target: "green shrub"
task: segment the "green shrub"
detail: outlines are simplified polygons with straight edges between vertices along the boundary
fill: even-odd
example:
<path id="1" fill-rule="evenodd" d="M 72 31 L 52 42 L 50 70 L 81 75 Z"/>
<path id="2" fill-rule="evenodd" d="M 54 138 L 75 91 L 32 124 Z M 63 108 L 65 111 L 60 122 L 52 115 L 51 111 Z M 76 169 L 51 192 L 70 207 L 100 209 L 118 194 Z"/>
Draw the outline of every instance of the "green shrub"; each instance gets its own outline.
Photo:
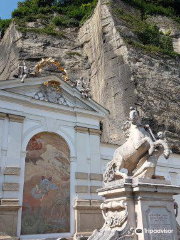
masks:
<path id="1" fill-rule="evenodd" d="M 74 26 L 78 26 L 79 24 L 79 23 L 76 19 L 70 18 L 66 16 L 57 16 L 53 18 L 52 23 L 57 26 L 59 27 L 63 26 L 67 27 Z"/>
<path id="2" fill-rule="evenodd" d="M 159 28 L 155 25 L 145 24 L 143 29 L 138 29 L 134 32 L 137 34 L 139 40 L 144 44 L 152 44 L 156 46 L 159 45 L 159 41 L 160 37 Z"/>
<path id="3" fill-rule="evenodd" d="M 142 48 L 148 50 L 146 49 L 152 50 L 164 52 L 166 54 L 172 54 L 173 50 L 173 45 L 172 40 L 170 36 L 170 31 L 169 31 L 165 34 L 164 34 L 158 30 L 160 29 L 155 25 L 149 24 L 144 20 L 141 19 L 140 16 L 126 13 L 125 11 L 120 8 L 116 8 L 116 6 L 113 6 L 113 10 L 117 17 L 123 20 L 124 20 L 126 26 L 136 35 L 137 39 L 135 42 L 135 45 L 140 47 L 145 46 Z M 134 40 L 129 38 L 129 42 L 133 42 L 133 46 L 134 44 Z"/>
<path id="4" fill-rule="evenodd" d="M 173 45 L 171 37 L 163 35 L 162 35 L 159 40 L 159 46 L 160 48 L 168 51 L 169 52 L 173 52 Z"/>
<path id="5" fill-rule="evenodd" d="M 44 28 L 31 28 L 19 27 L 19 31 L 23 32 L 21 33 L 32 32 L 40 34 L 45 34 L 55 36 L 63 37 L 64 35 L 62 31 L 57 31 L 52 27 L 54 26 L 50 26 L 50 25 Z"/>
<path id="6" fill-rule="evenodd" d="M 148 15 L 159 14 L 163 15 L 172 16 L 175 14 L 175 9 L 171 6 L 169 5 L 166 7 L 163 6 L 162 1 L 157 1 L 139 0 L 124 0 L 124 1 L 133 6 L 136 7 L 141 10 L 143 16 L 144 15 Z"/>
<path id="7" fill-rule="evenodd" d="M 159 32 L 159 28 L 155 25 L 145 24 L 143 29 L 139 31 L 138 29 L 136 32 L 138 38 L 142 44 L 147 45 L 153 45 L 162 49 L 169 51 L 173 51 L 173 45 L 172 40 L 170 37 L 163 34 Z"/>
<path id="8" fill-rule="evenodd" d="M 11 22 L 11 20 L 9 19 L 4 20 L 0 19 L 0 34 L 1 32 L 0 37 L 3 37 L 7 28 L 8 28 Z"/>

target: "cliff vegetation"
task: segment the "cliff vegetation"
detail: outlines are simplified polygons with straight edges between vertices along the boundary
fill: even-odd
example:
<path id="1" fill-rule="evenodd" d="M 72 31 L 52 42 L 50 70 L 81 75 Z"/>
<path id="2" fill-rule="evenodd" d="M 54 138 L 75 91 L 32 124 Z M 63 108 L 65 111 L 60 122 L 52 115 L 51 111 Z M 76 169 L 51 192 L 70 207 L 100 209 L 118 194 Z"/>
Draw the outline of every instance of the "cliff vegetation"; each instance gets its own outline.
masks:
<path id="1" fill-rule="evenodd" d="M 160 15 L 169 17 L 178 24 L 180 29 L 180 0 L 155 0 L 151 1 L 147 0 L 123 0 L 123 2 L 133 7 L 137 11 L 133 12 L 128 12 L 129 8 L 124 8 L 121 6 L 117 6 L 116 1 L 113 1 L 112 6 L 113 11 L 115 16 L 120 19 L 127 28 L 131 30 L 131 34 L 122 31 L 121 34 L 125 39 L 127 43 L 133 45 L 134 47 L 143 49 L 147 53 L 161 53 L 164 55 L 168 55 L 172 57 L 180 56 L 175 52 L 173 48 L 173 44 L 171 36 L 171 29 L 169 29 L 165 32 L 160 31 L 159 27 L 156 24 L 150 23 L 147 20 L 152 16 L 156 16 Z"/>
<path id="2" fill-rule="evenodd" d="M 73 27 L 77 27 L 83 24 L 91 15 L 95 6 L 96 6 L 98 0 L 27 0 L 18 3 L 18 8 L 12 12 L 12 17 L 18 25 L 20 30 L 23 32 L 29 31 L 33 32 L 59 36 L 63 35 L 62 32 L 62 28 Z M 0 25 L 1 37 L 3 36 L 11 21 L 12 20 L 1 20 Z M 26 27 L 27 23 L 35 22 L 37 21 L 41 22 L 41 28 L 35 27 Z"/>

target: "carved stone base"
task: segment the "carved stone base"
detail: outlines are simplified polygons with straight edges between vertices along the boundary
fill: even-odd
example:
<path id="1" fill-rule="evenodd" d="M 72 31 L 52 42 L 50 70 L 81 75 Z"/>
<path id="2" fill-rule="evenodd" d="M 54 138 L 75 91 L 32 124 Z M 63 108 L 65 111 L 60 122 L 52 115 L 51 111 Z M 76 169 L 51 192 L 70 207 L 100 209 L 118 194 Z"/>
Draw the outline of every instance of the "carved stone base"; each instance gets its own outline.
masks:
<path id="1" fill-rule="evenodd" d="M 101 240 L 130 240 L 135 239 L 134 236 L 134 229 L 132 228 L 128 225 L 127 225 L 124 230 L 120 231 L 114 230 L 108 230 L 104 228 L 102 228 L 102 229 L 98 231 L 99 230 L 95 230 L 88 240 L 98 240 L 96 239 Z"/>
<path id="2" fill-rule="evenodd" d="M 170 182 L 161 180 L 153 179 L 135 179 L 132 184 L 133 189 L 135 204 L 135 212 L 137 216 L 137 229 L 141 229 L 143 230 L 141 234 L 138 234 L 138 240 L 154 239 L 173 240 L 177 240 L 177 228 L 174 207 L 174 202 L 173 195 L 180 194 L 180 186 L 173 186 Z"/>
<path id="3" fill-rule="evenodd" d="M 95 228 L 100 229 L 103 225 L 103 219 L 100 208 L 100 205 L 102 202 L 98 200 L 76 200 L 74 208 L 75 209 L 76 231 L 74 235 L 74 239 L 81 240 L 87 239 L 92 233 L 93 232 Z"/>
<path id="4" fill-rule="evenodd" d="M 5 239 L 3 238 L 12 239 L 12 237 L 16 237 L 17 235 L 17 229 L 18 215 L 18 211 L 20 208 L 20 206 L 16 205 L 0 205 L 0 239 Z"/>
<path id="5" fill-rule="evenodd" d="M 100 230 L 95 230 L 89 239 L 90 240 L 138 240 L 147 240 L 151 239 L 164 240 L 177 240 L 177 229 L 174 208 L 174 202 L 173 195 L 180 194 L 180 186 L 172 186 L 169 181 L 154 179 L 132 179 L 128 178 L 126 179 L 107 183 L 106 186 L 98 191 L 98 195 L 105 198 L 104 202 L 101 206 L 102 212 L 105 222 L 104 227 Z"/>

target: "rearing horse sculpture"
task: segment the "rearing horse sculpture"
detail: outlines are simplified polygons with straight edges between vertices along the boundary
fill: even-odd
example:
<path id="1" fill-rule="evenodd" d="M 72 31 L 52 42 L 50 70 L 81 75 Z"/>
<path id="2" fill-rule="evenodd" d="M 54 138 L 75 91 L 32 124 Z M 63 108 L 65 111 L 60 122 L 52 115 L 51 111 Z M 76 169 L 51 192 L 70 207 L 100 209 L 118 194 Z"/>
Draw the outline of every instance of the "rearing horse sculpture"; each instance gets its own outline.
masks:
<path id="1" fill-rule="evenodd" d="M 137 177 L 144 177 L 151 178 L 155 173 L 155 168 L 158 161 L 151 163 L 150 159 L 156 158 L 157 160 L 164 150 L 164 157 L 169 159 L 170 151 L 167 142 L 164 138 L 164 134 L 162 132 L 158 133 L 159 140 L 156 140 L 151 130 L 147 124 L 145 127 L 142 126 L 140 117 L 137 111 L 133 108 L 131 108 L 129 119 L 125 124 L 123 129 L 127 137 L 127 141 L 123 145 L 116 149 L 113 159 L 110 163 L 108 163 L 106 171 L 104 175 L 104 182 L 109 182 L 117 179 L 124 178 L 128 176 Z M 128 175 L 119 171 L 124 168 L 128 170 Z"/>

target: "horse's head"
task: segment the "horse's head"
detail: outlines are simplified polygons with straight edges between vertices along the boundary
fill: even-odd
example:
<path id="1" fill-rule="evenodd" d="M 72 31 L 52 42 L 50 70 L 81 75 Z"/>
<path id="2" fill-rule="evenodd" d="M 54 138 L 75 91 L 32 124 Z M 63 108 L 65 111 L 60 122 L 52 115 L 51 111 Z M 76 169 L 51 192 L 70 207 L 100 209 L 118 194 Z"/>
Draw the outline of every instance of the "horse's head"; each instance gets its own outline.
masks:
<path id="1" fill-rule="evenodd" d="M 138 111 L 132 107 L 131 106 L 130 111 L 129 118 L 132 124 L 134 125 L 138 125 L 142 122 L 141 121 Z"/>

